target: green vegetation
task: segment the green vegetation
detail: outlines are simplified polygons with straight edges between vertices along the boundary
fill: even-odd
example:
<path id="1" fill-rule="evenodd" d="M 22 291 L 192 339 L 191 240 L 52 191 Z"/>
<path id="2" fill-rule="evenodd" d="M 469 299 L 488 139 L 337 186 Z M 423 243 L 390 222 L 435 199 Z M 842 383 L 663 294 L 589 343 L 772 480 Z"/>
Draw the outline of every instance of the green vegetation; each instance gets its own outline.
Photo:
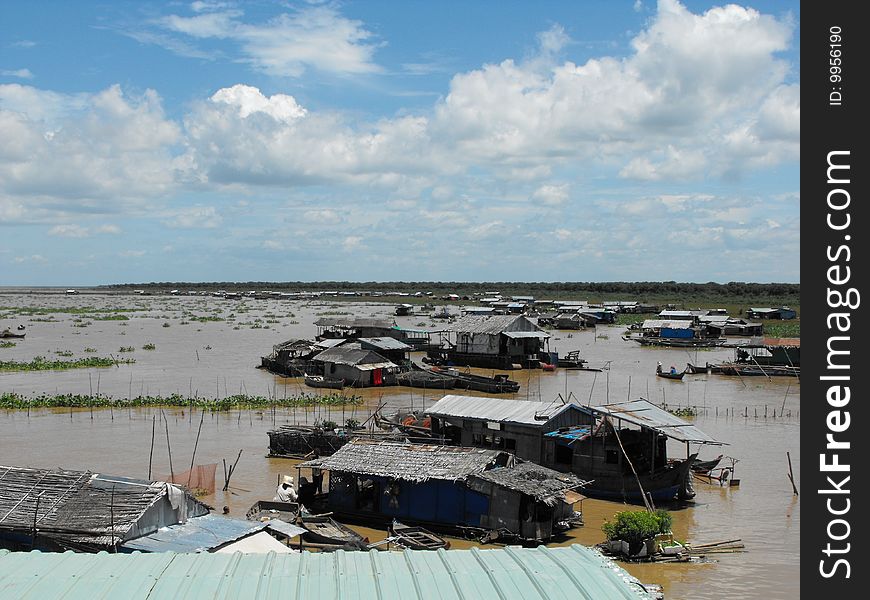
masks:
<path id="1" fill-rule="evenodd" d="M 0 340 L 0 348 L 8 348 L 15 347 L 17 343 L 6 340 L 2 340 L 1 342 Z"/>
<path id="2" fill-rule="evenodd" d="M 800 319 L 779 321 L 764 321 L 764 333 L 766 337 L 796 338 L 800 338 Z"/>
<path id="3" fill-rule="evenodd" d="M 0 409 L 56 408 L 79 407 L 121 408 L 130 407 L 195 407 L 203 410 L 222 411 L 233 409 L 261 409 L 324 406 L 358 405 L 363 403 L 362 396 L 345 396 L 338 394 L 321 395 L 305 394 L 284 398 L 270 398 L 259 396 L 235 395 L 217 399 L 198 397 L 186 397 L 176 394 L 169 396 L 139 396 L 130 399 L 118 398 L 101 395 L 81 395 L 73 394 L 55 395 L 45 394 L 31 397 L 5 392 L 0 395 Z"/>
<path id="4" fill-rule="evenodd" d="M 72 357 L 74 353 L 72 351 L 66 350 L 56 350 L 55 353 L 57 356 L 66 357 Z"/>
<path id="5" fill-rule="evenodd" d="M 87 347 L 83 349 L 85 353 L 96 353 L 97 351 L 95 348 L 91 347 Z"/>
<path id="6" fill-rule="evenodd" d="M 36 356 L 31 362 L 9 361 L 0 361 L 0 371 L 30 371 L 63 370 L 82 368 L 109 367 L 121 364 L 131 364 L 136 361 L 132 359 L 117 359 L 97 357 L 91 357 L 72 360 L 48 360 L 42 356 Z"/>
<path id="7" fill-rule="evenodd" d="M 156 349 L 156 345 L 152 343 L 147 343 L 141 347 L 144 350 L 154 350 Z"/>
<path id="8" fill-rule="evenodd" d="M 125 346 L 127 347 L 121 346 L 118 351 L 121 353 L 125 353 L 134 352 L 135 348 L 132 346 Z"/>
<path id="9" fill-rule="evenodd" d="M 629 544 L 630 553 L 634 554 L 639 550 L 645 540 L 651 539 L 657 535 L 669 532 L 672 524 L 672 517 L 666 510 L 656 510 L 655 512 L 641 511 L 624 511 L 616 513 L 614 521 L 606 521 L 601 527 L 608 540 L 623 540 Z"/>
<path id="10" fill-rule="evenodd" d="M 94 320 L 99 321 L 126 321 L 130 319 L 126 315 L 116 314 L 111 315 L 101 316 L 96 316 L 90 317 Z"/>

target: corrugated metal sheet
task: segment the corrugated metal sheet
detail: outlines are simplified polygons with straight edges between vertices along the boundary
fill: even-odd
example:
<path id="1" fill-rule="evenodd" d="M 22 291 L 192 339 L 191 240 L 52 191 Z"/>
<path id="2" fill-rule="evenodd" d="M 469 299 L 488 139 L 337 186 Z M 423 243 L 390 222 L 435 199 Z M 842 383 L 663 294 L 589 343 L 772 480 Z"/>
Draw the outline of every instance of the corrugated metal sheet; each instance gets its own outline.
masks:
<path id="1" fill-rule="evenodd" d="M 364 349 L 367 346 L 371 346 L 372 348 L 384 350 L 409 350 L 412 348 L 404 343 L 392 337 L 374 337 L 370 338 L 359 338 L 358 340 Z"/>
<path id="2" fill-rule="evenodd" d="M 481 397 L 454 395 L 447 395 L 426 410 L 430 416 L 473 418 L 497 422 L 518 423 L 539 426 L 543 426 L 551 419 L 570 407 L 586 410 L 576 404 L 557 404 L 550 402 L 539 402 L 498 398 Z"/>
<path id="3" fill-rule="evenodd" d="M 67 600 L 93 600 L 97 598 L 121 598 L 131 600 L 230 598 L 240 600 L 315 600 L 384 598 L 398 600 L 413 599 L 452 600 L 492 598 L 515 600 L 592 598 L 598 600 L 651 600 L 652 596 L 630 574 L 592 548 L 575 545 L 556 548 L 520 548 L 385 552 L 380 551 L 319 553 L 269 554 L 75 554 L 11 553 L 0 550 L 0 588 L 6 598 L 27 599 L 63 598 Z"/>
<path id="4" fill-rule="evenodd" d="M 461 333 L 474 333 L 494 335 L 501 333 L 509 328 L 518 320 L 528 320 L 520 315 L 494 315 L 490 316 L 474 315 L 468 315 L 461 318 L 448 328 L 449 331 Z M 531 330 L 540 330 L 529 320 L 526 329 Z"/>
<path id="5" fill-rule="evenodd" d="M 656 329 L 660 328 L 681 329 L 686 329 L 691 328 L 692 324 L 690 321 L 671 320 L 651 319 L 643 321 L 642 328 L 645 329 Z"/>
<path id="6" fill-rule="evenodd" d="M 509 331 L 504 333 L 504 335 L 509 338 L 515 339 L 530 338 L 538 338 L 545 339 L 550 337 L 550 334 L 543 331 Z"/>
<path id="7" fill-rule="evenodd" d="M 382 356 L 371 350 L 365 350 L 348 346 L 341 346 L 328 349 L 316 355 L 312 360 L 322 362 L 358 366 L 367 364 L 377 366 L 374 368 L 382 368 L 395 367 L 396 365 L 389 361 Z"/>
<path id="8" fill-rule="evenodd" d="M 210 514 L 190 519 L 186 523 L 163 527 L 148 535 L 125 542 L 122 547 L 130 551 L 157 552 L 204 552 L 230 542 L 234 541 L 266 528 L 266 523 L 228 518 Z"/>
<path id="9" fill-rule="evenodd" d="M 716 440 L 693 425 L 645 400 L 638 400 L 630 402 L 618 403 L 594 407 L 592 410 L 638 425 L 658 431 L 678 441 L 685 442 L 714 444 L 721 445 L 725 443 Z"/>

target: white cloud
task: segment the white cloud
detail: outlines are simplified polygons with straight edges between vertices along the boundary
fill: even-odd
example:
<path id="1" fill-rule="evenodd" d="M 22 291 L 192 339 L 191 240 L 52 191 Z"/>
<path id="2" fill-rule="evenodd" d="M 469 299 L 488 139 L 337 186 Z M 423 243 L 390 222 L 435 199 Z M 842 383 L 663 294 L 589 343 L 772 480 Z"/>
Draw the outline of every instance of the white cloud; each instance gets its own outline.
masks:
<path id="1" fill-rule="evenodd" d="M 538 188 L 532 195 L 533 200 L 549 206 L 557 206 L 563 204 L 568 198 L 568 192 L 569 188 L 567 184 L 559 185 L 544 185 Z"/>
<path id="2" fill-rule="evenodd" d="M 258 70 L 274 75 L 299 77 L 310 68 L 338 74 L 362 74 L 380 72 L 381 68 L 372 59 L 377 45 L 370 42 L 374 35 L 363 27 L 363 23 L 342 16 L 335 6 L 329 4 L 302 7 L 280 15 L 262 24 L 245 23 L 242 11 L 228 8 L 224 4 L 200 2 L 191 6 L 196 14 L 190 17 L 171 15 L 161 19 L 156 23 L 166 30 L 198 39 L 217 38 L 231 40 L 239 44 L 245 60 Z M 176 50 L 173 44 L 162 43 L 170 50 Z M 161 43 L 160 38 L 154 38 L 152 42 Z"/>
<path id="3" fill-rule="evenodd" d="M 57 225 L 49 230 L 48 234 L 54 236 L 77 238 L 83 238 L 90 237 L 90 232 L 88 228 L 73 224 L 68 225 Z"/>
<path id="4" fill-rule="evenodd" d="M 187 208 L 179 209 L 170 212 L 162 222 L 172 228 L 205 229 L 211 229 L 219 227 L 223 221 L 223 219 L 214 206 L 195 206 Z"/>
<path id="5" fill-rule="evenodd" d="M 118 256 L 122 258 L 138 258 L 144 256 L 147 252 L 144 250 L 127 250 L 118 252 Z"/>
<path id="6" fill-rule="evenodd" d="M 357 249 L 362 245 L 363 239 L 361 236 L 348 236 L 343 240 L 342 245 L 345 250 L 353 250 Z"/>
<path id="7" fill-rule="evenodd" d="M 43 256 L 38 254 L 28 256 L 18 256 L 13 259 L 13 262 L 17 264 L 26 264 L 30 263 L 39 264 L 44 264 L 49 261 Z"/>
<path id="8" fill-rule="evenodd" d="M 0 71 L 0 75 L 4 76 L 21 78 L 22 79 L 33 79 L 34 76 L 30 70 L 26 68 L 14 70 L 4 70 Z"/>
<path id="9" fill-rule="evenodd" d="M 171 149 L 181 139 L 179 126 L 166 118 L 158 95 L 150 89 L 137 97 L 125 96 L 117 84 L 95 94 L 65 95 L 14 84 L 0 86 L 0 138 L 5 139 L 0 154 L 0 197 L 25 198 L 33 211 L 38 212 L 44 207 L 55 212 L 113 213 L 131 206 L 144 206 L 147 199 L 157 197 L 173 188 L 175 176 Z"/>
<path id="10" fill-rule="evenodd" d="M 47 233 L 52 236 L 75 238 L 86 238 L 91 237 L 96 234 L 118 234 L 121 230 L 117 225 L 111 224 L 106 224 L 95 227 L 86 227 L 75 224 L 63 224 L 52 227 Z"/>
<path id="11" fill-rule="evenodd" d="M 224 88 L 215 93 L 211 98 L 212 102 L 226 104 L 237 107 L 239 116 L 245 118 L 254 113 L 264 113 L 277 120 L 289 123 L 304 116 L 307 111 L 299 105 L 291 95 L 277 94 L 267 98 L 256 88 L 241 84 L 237 84 L 229 88 Z"/>

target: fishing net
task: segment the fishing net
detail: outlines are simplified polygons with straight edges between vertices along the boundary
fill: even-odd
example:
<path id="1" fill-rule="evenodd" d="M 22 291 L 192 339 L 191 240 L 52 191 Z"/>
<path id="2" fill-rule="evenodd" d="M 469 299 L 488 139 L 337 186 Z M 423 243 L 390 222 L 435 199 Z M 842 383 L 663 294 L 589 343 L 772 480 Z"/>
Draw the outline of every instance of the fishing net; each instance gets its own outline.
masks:
<path id="1" fill-rule="evenodd" d="M 217 463 L 196 465 L 192 469 L 179 473 L 175 473 L 175 476 L 167 475 L 157 479 L 186 487 L 197 497 L 209 495 L 213 495 L 216 489 L 215 478 Z"/>

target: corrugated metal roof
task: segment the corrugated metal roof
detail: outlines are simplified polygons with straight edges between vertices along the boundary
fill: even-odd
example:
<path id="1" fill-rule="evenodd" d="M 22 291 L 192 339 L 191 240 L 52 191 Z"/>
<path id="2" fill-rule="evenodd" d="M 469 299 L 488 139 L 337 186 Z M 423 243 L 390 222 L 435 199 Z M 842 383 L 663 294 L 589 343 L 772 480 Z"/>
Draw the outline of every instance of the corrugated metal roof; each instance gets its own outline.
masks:
<path id="1" fill-rule="evenodd" d="M 508 331 L 503 333 L 506 337 L 514 339 L 531 338 L 538 338 L 545 339 L 550 337 L 550 334 L 543 331 Z"/>
<path id="2" fill-rule="evenodd" d="M 96 598 L 123 598 L 127 600 L 230 598 L 240 600 L 367 599 L 371 598 L 453 600 L 492 598 L 511 600 L 593 598 L 597 600 L 651 600 L 652 595 L 646 592 L 637 579 L 592 548 L 574 545 L 561 547 L 479 549 L 424 551 L 373 551 L 278 554 L 138 554 L 12 553 L 0 549 L 0 585 L 5 597 L 42 599 L 62 597 L 68 600 L 92 600 Z"/>
<path id="3" fill-rule="evenodd" d="M 209 514 L 199 517 L 188 519 L 186 523 L 163 527 L 148 535 L 125 542 L 121 547 L 146 552 L 204 552 L 242 538 L 265 528 L 266 523 L 229 518 Z"/>
<path id="4" fill-rule="evenodd" d="M 447 417 L 476 418 L 496 422 L 506 422 L 542 426 L 549 420 L 570 407 L 586 410 L 575 404 L 567 404 L 563 405 L 550 402 L 539 402 L 498 398 L 452 395 L 447 395 L 427 409 L 426 413 L 432 416 Z"/>
<path id="5" fill-rule="evenodd" d="M 765 346 L 780 347 L 800 347 L 800 338 L 781 338 L 763 337 L 763 343 Z"/>
<path id="6" fill-rule="evenodd" d="M 682 320 L 671 320 L 649 319 L 643 322 L 642 327 L 644 329 L 671 328 L 669 329 L 688 329 L 692 327 L 692 323 L 690 321 Z"/>
<path id="7" fill-rule="evenodd" d="M 362 365 L 375 365 L 385 368 L 396 365 L 386 359 L 382 356 L 373 351 L 345 345 L 328 349 L 316 355 L 312 360 L 321 362 L 350 365 L 362 368 Z"/>
<path id="8" fill-rule="evenodd" d="M 528 330 L 534 331 L 539 329 L 530 321 L 519 315 L 466 315 L 458 320 L 448 328 L 448 331 L 464 333 L 475 333 L 495 335 L 503 332 L 513 325 L 517 320 L 524 320 L 528 321 Z"/>
<path id="9" fill-rule="evenodd" d="M 634 401 L 592 407 L 592 410 L 638 425 L 655 430 L 681 442 L 704 443 L 721 445 L 725 443 L 716 440 L 693 425 L 682 419 L 643 399 Z"/>
<path id="10" fill-rule="evenodd" d="M 411 350 L 410 346 L 392 337 L 374 337 L 370 338 L 358 338 L 358 340 L 364 349 L 366 345 L 372 346 L 373 348 L 385 350 Z"/>

